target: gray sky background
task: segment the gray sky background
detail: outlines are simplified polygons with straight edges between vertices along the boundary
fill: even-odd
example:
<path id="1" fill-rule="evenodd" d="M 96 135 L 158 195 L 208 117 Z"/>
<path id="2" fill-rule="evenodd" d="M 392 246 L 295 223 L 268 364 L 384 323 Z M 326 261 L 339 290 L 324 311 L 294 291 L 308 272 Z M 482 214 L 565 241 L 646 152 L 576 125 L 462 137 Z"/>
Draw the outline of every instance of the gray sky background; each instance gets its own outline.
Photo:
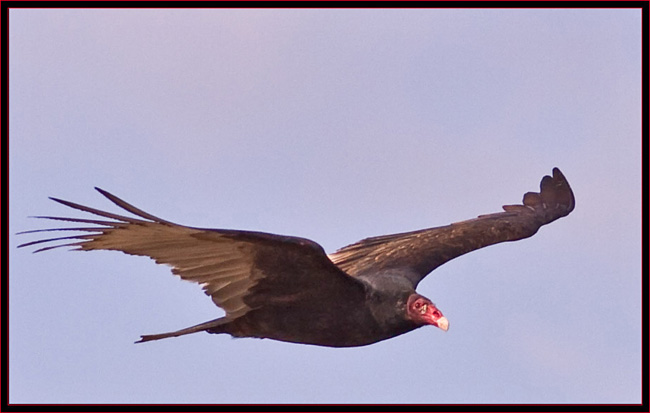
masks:
<path id="1" fill-rule="evenodd" d="M 134 345 L 140 334 L 168 332 L 222 315 L 197 285 L 183 282 L 153 261 L 112 252 L 81 253 L 58 250 L 35 254 L 15 246 L 38 236 L 10 236 L 10 403 L 639 403 L 641 393 L 641 10 L 433 10 L 16 10 L 10 10 L 10 233 L 49 226 L 32 215 L 83 215 L 46 199 L 51 195 L 114 212 L 118 209 L 92 189 L 97 185 L 157 216 L 191 226 L 256 230 L 311 238 L 330 252 L 365 237 L 437 226 L 500 210 L 502 204 L 518 203 L 556 165 L 565 173 L 578 199 L 575 211 L 526 240 L 489 247 L 447 263 L 421 283 L 418 290 L 433 300 L 451 321 L 448 333 L 429 327 L 367 347 L 339 349 L 203 334 Z"/>

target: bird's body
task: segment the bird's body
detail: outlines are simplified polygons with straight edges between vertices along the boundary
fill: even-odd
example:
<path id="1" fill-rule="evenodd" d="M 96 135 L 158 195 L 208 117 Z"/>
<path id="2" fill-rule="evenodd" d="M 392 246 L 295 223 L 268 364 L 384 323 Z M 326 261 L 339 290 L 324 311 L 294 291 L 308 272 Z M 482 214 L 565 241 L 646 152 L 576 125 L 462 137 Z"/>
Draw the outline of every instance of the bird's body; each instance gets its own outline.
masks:
<path id="1" fill-rule="evenodd" d="M 337 305 L 332 305 L 330 296 L 324 290 L 322 295 L 314 294 L 310 297 L 300 297 L 310 304 L 307 308 L 301 308 L 282 302 L 272 305 L 265 303 L 262 308 L 250 311 L 247 315 L 222 324 L 216 319 L 218 326 L 206 330 L 211 333 L 227 333 L 237 337 L 250 337 L 269 338 L 283 341 L 339 347 L 361 346 L 374 343 L 416 329 L 419 325 L 393 311 L 388 314 L 383 314 L 385 309 L 400 308 L 405 309 L 409 294 L 380 291 L 375 290 L 362 285 L 363 290 L 356 294 L 349 300 L 336 300 Z"/>
<path id="2" fill-rule="evenodd" d="M 21 246 L 53 241 L 67 241 L 62 244 L 42 248 L 37 251 L 72 245 L 81 250 L 117 250 L 133 255 L 149 256 L 158 263 L 170 265 L 173 273 L 185 280 L 199 283 L 216 304 L 227 312 L 224 317 L 170 333 L 142 336 L 141 342 L 199 332 L 226 333 L 236 337 L 268 338 L 283 341 L 337 347 L 367 345 L 402 334 L 424 325 L 432 325 L 447 330 L 448 321 L 430 300 L 416 293 L 417 284 L 434 269 L 457 256 L 488 245 L 530 237 L 542 226 L 570 213 L 575 205 L 573 194 L 564 176 L 555 167 L 552 177 L 543 177 L 540 193 L 525 193 L 523 204 L 503 206 L 505 211 L 445 226 L 366 239 L 327 255 L 320 245 L 307 239 L 250 231 L 193 228 L 172 223 L 149 214 L 100 189 L 101 193 L 118 206 L 139 217 L 127 217 L 52 198 L 64 205 L 110 219 L 106 220 L 57 217 L 40 217 L 93 225 L 80 228 L 62 228 L 42 231 L 82 231 L 80 235 L 34 241 Z"/>

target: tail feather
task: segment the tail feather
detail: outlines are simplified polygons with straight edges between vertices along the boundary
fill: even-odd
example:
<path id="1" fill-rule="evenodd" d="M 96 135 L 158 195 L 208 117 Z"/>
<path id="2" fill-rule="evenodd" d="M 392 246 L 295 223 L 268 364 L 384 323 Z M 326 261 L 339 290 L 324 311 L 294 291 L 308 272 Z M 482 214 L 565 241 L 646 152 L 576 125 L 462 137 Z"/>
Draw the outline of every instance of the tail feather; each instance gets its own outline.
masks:
<path id="1" fill-rule="evenodd" d="M 213 320 L 190 327 L 176 331 L 172 332 L 158 334 L 146 335 L 141 336 L 140 340 L 139 340 L 134 343 L 140 343 L 162 339 L 172 337 L 176 337 L 188 334 L 190 334 L 214 328 L 232 320 L 230 320 L 225 317 Z"/>

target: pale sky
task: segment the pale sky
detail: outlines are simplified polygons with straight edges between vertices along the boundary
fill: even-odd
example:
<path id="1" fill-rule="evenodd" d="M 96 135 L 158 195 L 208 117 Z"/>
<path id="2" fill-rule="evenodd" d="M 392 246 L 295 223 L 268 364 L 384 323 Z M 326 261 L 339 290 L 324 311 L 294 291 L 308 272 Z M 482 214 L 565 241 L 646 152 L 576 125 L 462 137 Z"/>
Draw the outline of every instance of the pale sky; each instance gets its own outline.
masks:
<path id="1" fill-rule="evenodd" d="M 14 403 L 639 403 L 641 399 L 641 10 L 583 9 L 247 10 L 138 10 L 12 9 L 9 21 L 10 51 L 10 331 L 9 402 Z M 60 224 L 27 218 L 38 214 L 89 217 L 46 199 L 50 195 L 117 213 L 119 209 L 93 190 L 96 185 L 155 215 L 180 224 L 203 227 L 255 230 L 310 238 L 330 252 L 365 237 L 432 227 L 499 211 L 503 204 L 519 203 L 525 191 L 538 191 L 540 178 L 556 166 L 564 172 L 576 195 L 576 210 L 526 240 L 489 247 L 451 261 L 427 277 L 417 290 L 434 301 L 451 322 L 448 333 L 429 326 L 367 347 L 337 349 L 204 333 L 135 345 L 139 335 L 172 331 L 222 316 L 199 286 L 182 281 L 149 259 L 112 252 L 78 253 L 61 249 L 35 254 L 15 246 L 38 237 L 13 233 Z"/>

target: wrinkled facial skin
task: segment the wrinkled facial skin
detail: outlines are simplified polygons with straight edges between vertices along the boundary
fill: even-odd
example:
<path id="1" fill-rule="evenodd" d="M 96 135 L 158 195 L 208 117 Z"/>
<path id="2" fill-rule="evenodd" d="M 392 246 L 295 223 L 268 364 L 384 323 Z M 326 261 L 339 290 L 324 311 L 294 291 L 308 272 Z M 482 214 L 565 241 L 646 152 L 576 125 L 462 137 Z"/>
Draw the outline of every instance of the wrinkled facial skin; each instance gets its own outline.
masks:
<path id="1" fill-rule="evenodd" d="M 428 299 L 418 294 L 412 294 L 409 298 L 407 304 L 407 313 L 410 318 L 417 323 L 433 325 L 447 332 L 449 325 L 448 320 L 443 315 L 439 309 Z"/>

